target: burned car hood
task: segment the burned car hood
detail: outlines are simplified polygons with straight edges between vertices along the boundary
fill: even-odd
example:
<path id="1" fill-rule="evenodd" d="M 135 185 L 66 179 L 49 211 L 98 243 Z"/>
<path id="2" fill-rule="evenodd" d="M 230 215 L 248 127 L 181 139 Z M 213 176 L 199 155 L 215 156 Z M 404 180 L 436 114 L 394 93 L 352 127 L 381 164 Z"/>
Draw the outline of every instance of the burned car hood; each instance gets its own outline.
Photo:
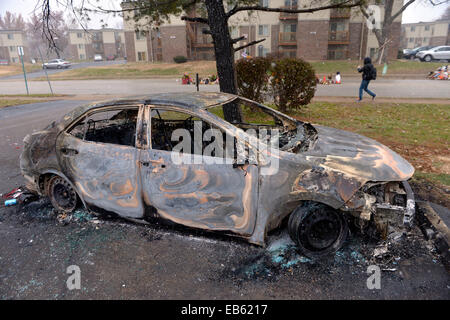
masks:
<path id="1" fill-rule="evenodd" d="M 317 139 L 312 147 L 303 154 L 317 165 L 323 167 L 355 177 L 362 180 L 371 181 L 401 181 L 409 179 L 414 174 L 414 169 L 411 164 L 389 148 L 374 140 L 358 134 L 346 131 L 318 125 L 313 125 L 318 133 Z"/>

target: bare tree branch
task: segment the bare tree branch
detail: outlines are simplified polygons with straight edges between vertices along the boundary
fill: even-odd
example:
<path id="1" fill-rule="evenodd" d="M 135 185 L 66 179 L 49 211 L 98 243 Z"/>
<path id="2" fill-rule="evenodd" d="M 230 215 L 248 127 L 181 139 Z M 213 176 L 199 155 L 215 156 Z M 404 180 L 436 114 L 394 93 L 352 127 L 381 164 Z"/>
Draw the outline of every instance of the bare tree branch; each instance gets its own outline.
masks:
<path id="1" fill-rule="evenodd" d="M 265 38 L 262 39 L 253 41 L 246 44 L 242 46 L 235 48 L 234 49 L 235 52 L 243 49 L 256 44 L 262 42 L 266 40 Z"/>
<path id="2" fill-rule="evenodd" d="M 433 0 L 429 0 L 429 1 L 433 6 L 437 6 L 445 3 L 448 3 L 450 0 L 444 0 L 440 2 L 434 2 Z"/>
<path id="3" fill-rule="evenodd" d="M 233 44 L 238 42 L 247 38 L 246 36 L 242 36 L 237 38 L 231 39 L 231 43 Z"/>
<path id="4" fill-rule="evenodd" d="M 345 1 L 324 6 L 315 7 L 313 8 L 297 9 L 275 8 L 259 6 L 236 6 L 227 13 L 228 18 L 240 11 L 249 11 L 251 10 L 256 11 L 274 12 L 293 13 L 312 13 L 318 11 L 329 9 L 338 8 L 349 8 L 359 6 L 361 5 L 366 1 L 362 0 L 358 0 L 356 3 L 352 0 L 345 0 Z"/>
<path id="5" fill-rule="evenodd" d="M 402 8 L 396 13 L 389 18 L 387 18 L 391 21 L 389 22 L 393 22 L 399 15 L 403 13 L 403 11 L 413 3 L 417 0 L 410 0 L 405 4 L 404 4 Z"/>
<path id="6" fill-rule="evenodd" d="M 206 24 L 208 24 L 208 20 L 204 18 L 200 17 L 193 17 L 183 16 L 182 15 L 181 20 L 184 20 L 194 22 L 198 22 Z"/>

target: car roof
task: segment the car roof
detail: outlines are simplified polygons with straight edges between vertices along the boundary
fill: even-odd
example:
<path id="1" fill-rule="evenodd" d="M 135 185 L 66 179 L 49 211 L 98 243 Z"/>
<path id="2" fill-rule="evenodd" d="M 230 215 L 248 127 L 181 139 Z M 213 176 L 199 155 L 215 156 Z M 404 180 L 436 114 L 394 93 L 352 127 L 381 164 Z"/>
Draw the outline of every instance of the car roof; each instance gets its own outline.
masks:
<path id="1" fill-rule="evenodd" d="M 103 101 L 81 106 L 75 109 L 63 117 L 63 122 L 70 122 L 88 111 L 107 106 L 121 105 L 138 104 L 166 105 L 179 107 L 180 108 L 193 111 L 201 109 L 205 109 L 214 105 L 222 104 L 237 98 L 237 96 L 231 94 L 219 92 L 178 92 L 174 93 L 163 93 L 139 96 L 135 96 L 117 99 L 113 100 Z"/>

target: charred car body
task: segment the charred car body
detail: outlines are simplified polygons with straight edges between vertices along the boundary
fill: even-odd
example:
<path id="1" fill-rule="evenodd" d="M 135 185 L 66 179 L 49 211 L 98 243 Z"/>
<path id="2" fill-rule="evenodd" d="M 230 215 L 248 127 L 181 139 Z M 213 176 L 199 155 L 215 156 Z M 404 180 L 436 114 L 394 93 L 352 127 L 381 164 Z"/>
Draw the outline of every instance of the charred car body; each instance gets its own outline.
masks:
<path id="1" fill-rule="evenodd" d="M 49 197 L 56 210 L 71 212 L 79 204 L 95 212 L 105 210 L 133 220 L 147 221 L 156 217 L 190 227 L 221 232 L 247 239 L 251 243 L 264 245 L 267 233 L 280 225 L 283 219 L 289 216 L 288 228 L 290 235 L 304 254 L 312 257 L 336 251 L 344 242 L 348 231 L 347 218 L 352 216 L 362 227 L 373 222 L 384 236 L 391 225 L 402 226 L 411 224 L 414 213 L 414 201 L 411 189 L 406 181 L 413 175 L 414 169 L 408 162 L 385 146 L 371 139 L 352 133 L 299 121 L 261 104 L 233 95 L 221 93 L 171 93 L 103 102 L 79 107 L 45 129 L 25 137 L 20 163 L 28 188 Z M 186 163 L 175 163 L 173 156 L 175 150 L 173 136 L 177 129 L 185 129 L 194 135 L 195 122 L 200 123 L 201 135 L 208 128 L 215 128 L 234 141 L 243 141 L 248 149 L 254 150 L 255 159 L 243 163 L 229 162 L 218 164 L 212 161 L 215 155 L 184 154 L 202 160 Z M 248 136 L 248 130 L 279 129 L 279 150 L 273 153 L 270 148 L 258 148 L 261 139 Z M 229 123 L 223 119 L 222 107 L 237 106 L 244 116 L 240 123 Z M 259 113 L 265 116 L 256 119 L 252 116 Z M 277 166 L 274 170 L 270 164 L 276 161 Z"/>

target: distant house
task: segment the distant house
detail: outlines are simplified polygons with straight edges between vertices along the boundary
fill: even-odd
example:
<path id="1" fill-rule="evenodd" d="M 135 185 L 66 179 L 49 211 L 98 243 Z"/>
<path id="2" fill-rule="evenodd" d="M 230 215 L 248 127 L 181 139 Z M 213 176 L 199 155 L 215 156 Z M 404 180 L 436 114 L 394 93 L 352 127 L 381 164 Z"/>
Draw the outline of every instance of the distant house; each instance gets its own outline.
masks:
<path id="1" fill-rule="evenodd" d="M 100 54 L 104 58 L 110 56 L 114 56 L 120 58 L 126 57 L 125 47 L 124 32 L 122 29 L 112 29 L 106 28 L 104 29 L 90 29 L 86 30 L 82 29 L 73 29 L 69 30 L 69 43 L 72 59 L 79 60 L 92 60 L 96 54 Z"/>
<path id="2" fill-rule="evenodd" d="M 402 40 L 401 44 L 403 49 L 410 49 L 415 48 L 421 46 L 433 46 L 450 45 L 450 20 L 437 20 L 438 21 L 402 24 Z"/>
<path id="3" fill-rule="evenodd" d="M 26 41 L 26 37 L 25 32 L 18 30 L 0 30 L 0 60 L 6 60 L 10 63 L 20 63 L 20 58 L 18 52 L 18 46 L 22 46 L 24 49 L 24 62 L 29 58 L 28 49 L 26 45 L 25 46 Z"/>
<path id="4" fill-rule="evenodd" d="M 244 45 L 248 42 L 265 38 L 263 42 L 245 49 L 246 53 L 252 56 L 265 56 L 269 54 L 275 54 L 287 57 L 297 57 L 312 60 L 326 60 L 359 59 L 366 56 L 377 56 L 378 44 L 374 33 L 367 28 L 366 21 L 358 8 L 326 9 L 313 13 L 304 13 L 250 12 L 242 11 L 230 18 L 229 25 L 232 38 L 247 37 L 236 45 Z M 124 12 L 124 27 L 128 61 L 158 61 L 173 62 L 173 58 L 179 54 L 193 60 L 214 60 L 214 50 L 211 35 L 203 33 L 210 27 L 201 23 L 181 20 L 179 16 L 170 16 L 170 22 L 159 25 L 152 24 L 146 16 L 135 22 L 134 1 L 122 1 L 121 7 L 128 10 Z M 390 59 L 396 58 L 400 41 L 401 23 L 402 14 L 393 21 L 389 54 Z M 301 8 L 305 3 L 298 0 L 264 0 L 259 3 L 265 6 L 293 9 Z M 403 4 L 403 0 L 395 0 L 393 11 L 397 12 Z M 244 50 L 236 52 L 236 58 L 240 57 Z M 194 10 L 186 15 L 196 15 Z M 369 1 L 374 4 L 374 0 Z"/>

